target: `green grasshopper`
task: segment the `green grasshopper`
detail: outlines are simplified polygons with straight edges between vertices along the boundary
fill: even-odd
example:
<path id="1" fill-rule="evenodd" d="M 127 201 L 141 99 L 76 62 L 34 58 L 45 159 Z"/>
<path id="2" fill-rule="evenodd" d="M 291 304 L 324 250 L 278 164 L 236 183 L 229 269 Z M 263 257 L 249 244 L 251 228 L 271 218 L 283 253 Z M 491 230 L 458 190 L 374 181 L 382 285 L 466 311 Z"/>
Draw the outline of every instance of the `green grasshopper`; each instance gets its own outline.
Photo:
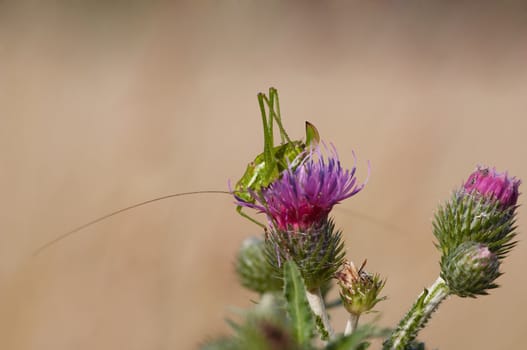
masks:
<path id="1" fill-rule="evenodd" d="M 320 139 L 317 129 L 310 123 L 306 121 L 306 139 L 305 143 L 301 141 L 291 141 L 282 124 L 278 94 L 276 88 L 270 88 L 268 97 L 263 93 L 258 93 L 258 100 L 261 112 L 264 136 L 264 152 L 256 156 L 253 161 L 249 163 L 244 174 L 236 184 L 234 189 L 233 194 L 244 201 L 254 203 L 254 200 L 250 192 L 258 193 L 279 177 L 282 172 L 289 167 L 296 167 L 302 160 L 301 154 L 305 152 L 306 147 L 318 143 Z M 281 140 L 281 144 L 277 146 L 274 145 L 274 133 L 273 126 L 275 121 L 279 129 Z M 243 212 L 241 206 L 237 206 L 237 212 L 244 217 L 257 224 L 265 228 L 263 224 L 255 220 Z M 269 115 L 267 115 L 264 103 L 268 105 Z"/>
<path id="2" fill-rule="evenodd" d="M 171 194 L 134 204 L 99 217 L 61 235 L 37 249 L 34 253 L 35 255 L 58 242 L 92 225 L 129 210 L 155 202 L 171 198 L 206 193 L 233 194 L 245 201 L 253 203 L 253 199 L 249 191 L 258 193 L 279 177 L 281 173 L 289 166 L 297 166 L 302 160 L 301 154 L 305 151 L 307 146 L 318 143 L 320 138 L 317 129 L 310 123 L 306 121 L 306 141 L 292 141 L 287 134 L 282 124 L 280 112 L 278 93 L 275 88 L 270 88 L 267 96 L 263 93 L 258 93 L 258 100 L 263 124 L 264 138 L 264 150 L 248 165 L 246 170 L 232 192 L 222 191 L 197 191 Z M 274 122 L 278 126 L 282 144 L 274 146 Z M 263 224 L 250 217 L 242 211 L 243 207 L 239 206 L 236 209 L 239 214 L 260 226 L 266 228 Z M 265 112 L 267 106 L 269 113 Z"/>

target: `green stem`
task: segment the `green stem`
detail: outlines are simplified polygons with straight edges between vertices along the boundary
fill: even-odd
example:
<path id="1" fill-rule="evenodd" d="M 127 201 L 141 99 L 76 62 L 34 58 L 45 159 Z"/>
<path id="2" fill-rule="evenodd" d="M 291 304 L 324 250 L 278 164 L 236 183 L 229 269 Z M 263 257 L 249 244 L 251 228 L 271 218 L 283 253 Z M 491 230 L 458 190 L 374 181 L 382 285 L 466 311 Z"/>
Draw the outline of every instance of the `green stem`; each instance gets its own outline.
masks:
<path id="1" fill-rule="evenodd" d="M 344 333 L 345 336 L 348 335 L 352 334 L 356 329 L 357 327 L 360 315 L 353 314 L 349 314 L 349 316 Z"/>
<path id="2" fill-rule="evenodd" d="M 400 322 L 397 328 L 385 342 L 383 348 L 385 350 L 404 350 L 416 337 L 418 332 L 424 327 L 434 311 L 435 311 L 443 300 L 451 293 L 443 278 L 439 277 L 429 289 L 425 289 L 420 295 L 409 311 Z"/>
<path id="3" fill-rule="evenodd" d="M 329 321 L 328 315 L 326 311 L 325 304 L 323 298 L 321 294 L 320 287 L 312 290 L 306 290 L 306 294 L 308 302 L 315 316 L 319 317 L 330 339 L 334 336 L 334 331 Z"/>

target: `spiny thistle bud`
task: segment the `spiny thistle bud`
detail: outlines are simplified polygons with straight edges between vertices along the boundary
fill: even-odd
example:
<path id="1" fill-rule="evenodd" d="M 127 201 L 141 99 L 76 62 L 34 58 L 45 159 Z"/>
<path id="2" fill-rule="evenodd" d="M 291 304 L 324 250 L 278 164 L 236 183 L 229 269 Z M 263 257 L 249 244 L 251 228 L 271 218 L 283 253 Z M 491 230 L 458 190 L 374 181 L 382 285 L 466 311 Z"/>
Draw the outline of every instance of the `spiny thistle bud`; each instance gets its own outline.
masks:
<path id="1" fill-rule="evenodd" d="M 453 252 L 448 255 L 443 257 L 441 261 L 441 276 L 445 281 L 452 293 L 462 297 L 473 297 L 488 294 L 486 290 L 498 287 L 493 281 L 502 274 L 499 271 L 500 262 L 496 254 L 492 253 L 486 245 L 474 242 L 465 242 L 456 248 Z"/>
<path id="2" fill-rule="evenodd" d="M 264 252 L 265 248 L 265 244 L 263 240 L 255 237 L 251 237 L 244 240 L 238 254 L 236 262 L 236 271 L 241 284 L 251 290 L 261 293 L 280 290 L 283 284 L 282 280 L 277 275 L 272 267 L 266 259 Z"/>
<path id="3" fill-rule="evenodd" d="M 462 243 L 470 241 L 485 244 L 492 253 L 496 254 L 499 259 L 503 258 L 515 245 L 513 239 L 515 235 L 515 211 L 520 181 L 513 177 L 509 177 L 505 174 L 501 174 L 492 169 L 478 167 L 461 189 L 455 192 L 449 201 L 439 208 L 435 215 L 434 225 L 434 234 L 438 240 L 437 245 L 445 256 L 456 249 Z"/>
<path id="4" fill-rule="evenodd" d="M 378 274 L 372 275 L 363 270 L 366 263 L 366 260 L 358 270 L 351 261 L 345 261 L 341 269 L 335 276 L 340 287 L 340 295 L 344 306 L 350 314 L 359 315 L 363 313 L 368 312 L 380 301 L 384 300 L 386 297 L 378 297 L 385 284 L 386 280 L 382 280 Z"/>
<path id="5" fill-rule="evenodd" d="M 321 287 L 327 283 L 335 273 L 342 262 L 344 257 L 343 244 L 341 237 L 341 232 L 335 230 L 334 224 L 332 220 L 328 220 L 319 226 L 313 227 L 303 232 L 291 231 L 283 231 L 272 229 L 267 233 L 266 242 L 266 252 L 269 262 L 274 268 L 277 274 L 281 274 L 283 265 L 286 260 L 293 260 L 297 265 L 303 277 L 308 291 Z"/>

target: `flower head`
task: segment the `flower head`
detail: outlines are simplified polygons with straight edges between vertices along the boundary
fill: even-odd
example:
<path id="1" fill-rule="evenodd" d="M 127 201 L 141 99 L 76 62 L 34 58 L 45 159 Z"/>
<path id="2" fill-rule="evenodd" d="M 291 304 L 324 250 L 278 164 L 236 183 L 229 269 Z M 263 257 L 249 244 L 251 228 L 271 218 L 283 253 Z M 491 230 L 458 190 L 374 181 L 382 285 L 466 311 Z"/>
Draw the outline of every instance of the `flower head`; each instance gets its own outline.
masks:
<path id="1" fill-rule="evenodd" d="M 494 199 L 499 201 L 502 208 L 505 209 L 514 207 L 516 205 L 519 194 L 519 190 L 518 189 L 521 182 L 520 180 L 513 177 L 509 177 L 507 173 L 498 173 L 495 168 L 482 167 L 478 167 L 469 177 L 463 187 L 466 192 L 475 193 L 486 197 L 490 199 Z"/>
<path id="2" fill-rule="evenodd" d="M 305 159 L 296 167 L 291 166 L 282 173 L 280 177 L 258 193 L 251 191 L 251 195 L 255 202 L 251 203 L 237 197 L 237 204 L 256 209 L 267 214 L 269 221 L 276 230 L 285 230 L 304 231 L 314 226 L 322 224 L 327 218 L 334 205 L 356 194 L 363 189 L 366 183 L 358 184 L 355 175 L 356 169 L 355 165 L 351 170 L 342 169 L 336 150 L 333 146 L 329 149 L 324 145 L 327 156 L 324 155 L 320 146 L 312 149 L 308 155 L 302 154 Z"/>
<path id="3" fill-rule="evenodd" d="M 444 256 L 448 256 L 462 244 L 466 242 L 473 242 L 483 244 L 501 260 L 517 244 L 514 240 L 516 227 L 515 223 L 516 217 L 515 211 L 519 194 L 519 186 L 521 181 L 504 173 L 499 173 L 493 168 L 478 167 L 469 177 L 465 184 L 459 189 L 454 192 L 450 200 L 438 207 L 433 224 L 434 228 L 434 234 L 438 240 L 437 246 Z"/>

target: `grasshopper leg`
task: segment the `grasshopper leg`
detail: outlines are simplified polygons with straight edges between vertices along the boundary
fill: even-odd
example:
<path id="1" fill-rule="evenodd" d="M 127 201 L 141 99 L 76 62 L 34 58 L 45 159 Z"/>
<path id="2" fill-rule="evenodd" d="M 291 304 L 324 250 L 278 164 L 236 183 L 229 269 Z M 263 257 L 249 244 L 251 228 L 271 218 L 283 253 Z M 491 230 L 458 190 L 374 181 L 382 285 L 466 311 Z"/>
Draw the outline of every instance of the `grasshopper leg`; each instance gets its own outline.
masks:
<path id="1" fill-rule="evenodd" d="M 261 227 L 265 230 L 266 230 L 266 226 L 260 222 L 251 217 L 241 210 L 243 210 L 243 207 L 241 206 L 237 206 L 236 209 L 237 212 L 243 217 L 247 219 Z"/>

